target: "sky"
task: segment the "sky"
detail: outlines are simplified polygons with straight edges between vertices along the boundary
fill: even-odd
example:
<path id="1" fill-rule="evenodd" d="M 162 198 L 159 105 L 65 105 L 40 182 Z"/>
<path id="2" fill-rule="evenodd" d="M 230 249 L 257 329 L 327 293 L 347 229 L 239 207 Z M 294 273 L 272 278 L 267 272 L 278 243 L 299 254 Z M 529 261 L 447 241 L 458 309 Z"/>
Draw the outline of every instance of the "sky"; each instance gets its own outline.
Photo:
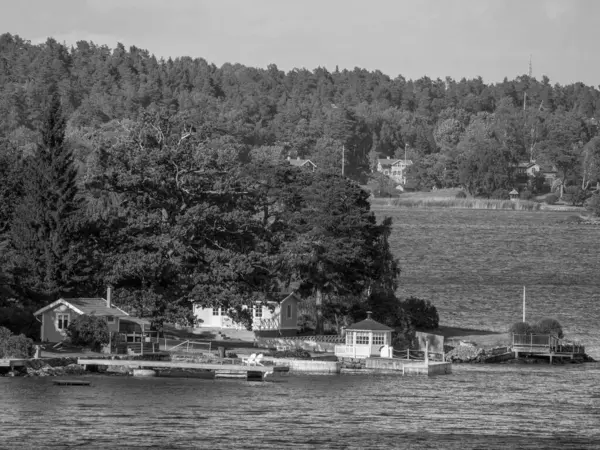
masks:
<path id="1" fill-rule="evenodd" d="M 600 85 L 600 28 L 597 24 L 600 13 L 600 0 L 306 0 L 299 1 L 277 0 L 20 0 L 3 3 L 0 12 L 0 33 L 8 32 L 35 43 L 43 42 L 50 36 L 71 46 L 81 39 L 114 48 L 118 42 L 147 50 L 158 57 L 200 57 L 219 66 L 227 62 L 259 67 L 276 64 L 280 70 L 327 68 L 379 70 L 393 78 L 401 75 L 408 79 L 451 77 L 455 79 L 481 77 L 487 82 L 496 82 L 528 73 L 530 56 L 533 76 L 540 80 L 544 74 L 554 83 L 566 84 L 578 81 L 595 86 Z"/>

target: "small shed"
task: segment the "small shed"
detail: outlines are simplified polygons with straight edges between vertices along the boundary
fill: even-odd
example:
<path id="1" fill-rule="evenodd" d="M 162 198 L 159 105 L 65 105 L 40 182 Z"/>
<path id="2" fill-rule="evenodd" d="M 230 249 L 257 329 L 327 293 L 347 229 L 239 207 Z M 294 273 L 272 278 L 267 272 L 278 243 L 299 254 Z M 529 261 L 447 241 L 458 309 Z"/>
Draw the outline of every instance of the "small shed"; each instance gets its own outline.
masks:
<path id="1" fill-rule="evenodd" d="M 372 319 L 371 312 L 367 312 L 367 318 L 346 328 L 346 338 L 345 345 L 337 345 L 335 348 L 335 355 L 339 357 L 368 358 L 366 357 L 377 356 L 391 357 L 393 350 L 391 346 L 393 329 Z"/>
<path id="2" fill-rule="evenodd" d="M 518 200 L 519 196 L 519 192 L 515 189 L 513 189 L 513 190 L 509 192 L 510 200 L 514 201 Z"/>

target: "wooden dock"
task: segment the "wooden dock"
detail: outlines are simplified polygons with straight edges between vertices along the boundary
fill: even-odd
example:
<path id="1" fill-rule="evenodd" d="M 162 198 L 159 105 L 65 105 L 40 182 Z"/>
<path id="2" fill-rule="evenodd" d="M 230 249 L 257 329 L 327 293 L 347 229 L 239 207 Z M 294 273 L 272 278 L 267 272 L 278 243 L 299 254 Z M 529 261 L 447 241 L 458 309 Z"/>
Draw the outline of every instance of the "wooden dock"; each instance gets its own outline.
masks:
<path id="1" fill-rule="evenodd" d="M 526 335 L 513 334 L 512 350 L 518 360 L 519 355 L 544 356 L 548 356 L 551 365 L 554 357 L 574 359 L 578 355 L 583 356 L 585 353 L 585 347 L 578 342 L 561 339 L 551 335 L 536 335 L 532 334 Z"/>
<path id="2" fill-rule="evenodd" d="M 263 379 L 270 375 L 285 373 L 289 372 L 289 367 L 283 366 L 272 366 L 228 364 L 205 363 L 162 361 L 130 360 L 119 360 L 97 359 L 79 358 L 77 363 L 87 368 L 87 366 L 125 366 L 134 369 L 189 369 L 214 372 L 216 378 L 234 378 L 257 379 Z"/>

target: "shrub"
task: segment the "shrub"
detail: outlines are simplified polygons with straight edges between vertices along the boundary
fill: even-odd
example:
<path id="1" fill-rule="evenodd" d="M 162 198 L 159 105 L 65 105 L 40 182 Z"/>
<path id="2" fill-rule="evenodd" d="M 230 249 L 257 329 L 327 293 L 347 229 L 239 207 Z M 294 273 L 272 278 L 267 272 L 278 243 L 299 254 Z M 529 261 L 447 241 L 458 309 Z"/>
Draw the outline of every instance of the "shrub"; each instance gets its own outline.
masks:
<path id="1" fill-rule="evenodd" d="M 564 338 L 562 327 L 559 322 L 555 319 L 551 318 L 545 318 L 537 322 L 533 327 L 533 332 L 536 334 L 549 334 L 555 336 L 559 338 Z"/>
<path id="2" fill-rule="evenodd" d="M 491 197 L 492 199 L 505 200 L 509 200 L 510 198 L 509 191 L 505 189 L 496 189 L 496 190 L 492 192 Z"/>
<path id="3" fill-rule="evenodd" d="M 467 196 L 465 192 L 463 191 L 459 191 L 455 196 L 455 198 L 459 199 L 463 199 L 468 197 Z"/>
<path id="4" fill-rule="evenodd" d="M 413 325 L 418 328 L 433 329 L 438 328 L 439 322 L 439 316 L 436 307 L 430 303 L 430 301 L 414 297 L 410 297 L 401 303 L 401 307 L 409 317 Z"/>
<path id="5" fill-rule="evenodd" d="M 583 190 L 580 186 L 569 186 L 565 188 L 565 192 L 563 197 L 566 202 L 570 202 L 574 206 L 578 206 L 583 205 L 585 201 L 589 195 L 587 191 Z"/>
<path id="6" fill-rule="evenodd" d="M 558 200 L 558 196 L 555 194 L 548 194 L 545 198 L 545 203 L 549 205 L 555 205 Z"/>
<path id="7" fill-rule="evenodd" d="M 305 350 L 297 348 L 293 350 L 277 351 L 268 353 L 267 356 L 278 358 L 284 358 L 305 359 L 310 359 L 311 357 L 310 353 Z"/>
<path id="8" fill-rule="evenodd" d="M 584 205 L 587 211 L 589 211 L 592 215 L 596 216 L 600 216 L 600 193 L 596 193 L 591 196 L 591 197 L 587 199 Z"/>
<path id="9" fill-rule="evenodd" d="M 532 332 L 532 328 L 530 324 L 526 322 L 517 322 L 512 324 L 509 328 L 509 333 L 514 334 L 531 334 Z"/>
<path id="10" fill-rule="evenodd" d="M 27 358 L 33 356 L 34 347 L 33 346 L 33 341 L 22 334 L 14 336 L 8 328 L 0 327 L 0 358 Z"/>
<path id="11" fill-rule="evenodd" d="M 78 346 L 88 346 L 94 350 L 99 350 L 101 346 L 109 343 L 109 331 L 108 326 L 104 317 L 89 315 L 82 315 L 75 318 L 69 325 L 67 329 L 67 333 L 73 345 Z"/>
<path id="12" fill-rule="evenodd" d="M 522 200 L 531 200 L 531 199 L 533 196 L 532 192 L 528 190 L 524 190 L 519 194 L 519 198 Z"/>

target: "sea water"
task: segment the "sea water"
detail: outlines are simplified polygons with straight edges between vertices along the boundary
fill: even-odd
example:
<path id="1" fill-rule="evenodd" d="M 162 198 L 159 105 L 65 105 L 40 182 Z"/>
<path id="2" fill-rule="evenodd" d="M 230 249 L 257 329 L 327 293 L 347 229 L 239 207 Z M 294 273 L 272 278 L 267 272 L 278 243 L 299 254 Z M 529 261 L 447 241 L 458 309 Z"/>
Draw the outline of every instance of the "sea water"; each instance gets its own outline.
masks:
<path id="1" fill-rule="evenodd" d="M 348 448 L 467 449 L 507 448 L 564 449 L 600 448 L 600 363 L 578 365 L 453 365 L 453 374 L 434 377 L 375 375 L 288 376 L 273 382 L 249 382 L 237 380 L 218 380 L 116 377 L 96 375 L 84 377 L 92 386 L 54 386 L 52 378 L 0 378 L 0 448 L 195 448 L 218 449 Z"/>

